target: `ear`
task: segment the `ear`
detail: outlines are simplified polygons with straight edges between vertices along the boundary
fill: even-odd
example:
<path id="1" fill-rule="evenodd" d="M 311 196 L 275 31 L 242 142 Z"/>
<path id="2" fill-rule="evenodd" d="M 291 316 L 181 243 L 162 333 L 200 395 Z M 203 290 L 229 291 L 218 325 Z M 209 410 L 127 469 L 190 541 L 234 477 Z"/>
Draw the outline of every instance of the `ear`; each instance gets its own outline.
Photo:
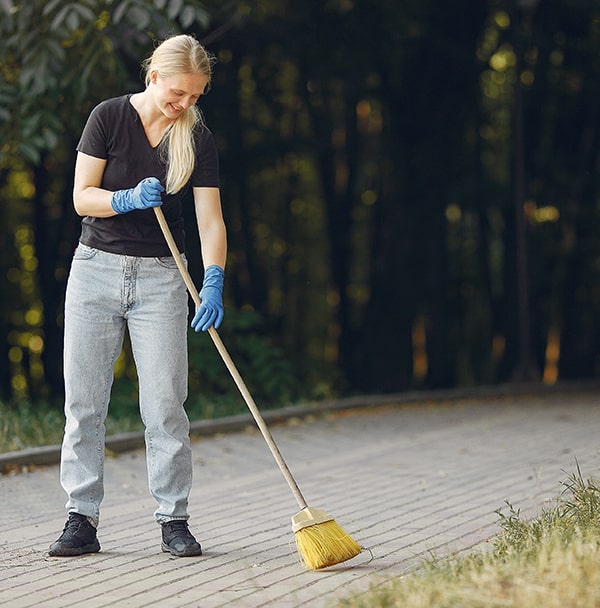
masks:
<path id="1" fill-rule="evenodd" d="M 150 73 L 150 79 L 149 79 L 151 84 L 157 84 L 158 72 L 156 69 L 152 69 Z"/>

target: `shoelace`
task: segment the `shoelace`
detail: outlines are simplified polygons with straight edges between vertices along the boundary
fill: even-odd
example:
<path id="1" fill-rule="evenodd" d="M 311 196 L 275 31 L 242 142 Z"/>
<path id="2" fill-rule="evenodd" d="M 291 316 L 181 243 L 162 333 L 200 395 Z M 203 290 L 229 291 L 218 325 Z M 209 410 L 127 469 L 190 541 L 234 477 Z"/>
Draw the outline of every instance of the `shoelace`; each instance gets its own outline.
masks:
<path id="1" fill-rule="evenodd" d="M 65 525 L 65 530 L 72 527 L 74 528 L 79 526 L 81 522 L 82 521 L 78 519 L 73 517 L 70 517 L 67 521 Z"/>
<path id="2" fill-rule="evenodd" d="M 83 521 L 71 515 L 67 521 L 65 525 L 63 530 L 63 534 L 67 533 L 67 532 L 73 535 L 77 532 L 82 522 Z"/>
<path id="3" fill-rule="evenodd" d="M 180 531 L 187 532 L 188 530 L 188 526 L 186 521 L 182 520 L 173 520 L 165 524 L 171 532 L 172 531 Z"/>

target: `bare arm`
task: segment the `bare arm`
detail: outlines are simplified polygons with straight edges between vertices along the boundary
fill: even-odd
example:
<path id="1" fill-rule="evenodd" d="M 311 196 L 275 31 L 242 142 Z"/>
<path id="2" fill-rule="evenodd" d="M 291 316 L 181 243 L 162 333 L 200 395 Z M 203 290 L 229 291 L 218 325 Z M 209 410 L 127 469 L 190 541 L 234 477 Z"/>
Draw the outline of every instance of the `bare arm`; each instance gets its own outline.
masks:
<path id="1" fill-rule="evenodd" d="M 193 191 L 197 222 L 201 245 L 203 263 L 205 268 L 211 265 L 216 265 L 225 268 L 227 249 L 226 229 L 222 214 L 219 188 L 194 188 Z"/>
<path id="2" fill-rule="evenodd" d="M 108 217 L 117 215 L 111 205 L 112 192 L 100 188 L 104 171 L 107 161 L 78 152 L 75 169 L 74 180 L 73 199 L 76 212 L 79 216 Z"/>

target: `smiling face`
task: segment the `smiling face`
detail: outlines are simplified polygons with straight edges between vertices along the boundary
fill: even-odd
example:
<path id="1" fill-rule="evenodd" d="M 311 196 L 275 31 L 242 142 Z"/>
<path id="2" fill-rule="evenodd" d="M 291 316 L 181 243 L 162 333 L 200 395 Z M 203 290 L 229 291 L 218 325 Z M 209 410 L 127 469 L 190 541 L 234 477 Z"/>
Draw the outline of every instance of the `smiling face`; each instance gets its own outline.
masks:
<path id="1" fill-rule="evenodd" d="M 182 74 L 171 76 L 161 76 L 157 70 L 153 70 L 150 76 L 150 81 L 155 102 L 162 113 L 169 119 L 174 120 L 185 110 L 195 104 L 206 89 L 209 79 L 207 76 L 198 73 Z"/>

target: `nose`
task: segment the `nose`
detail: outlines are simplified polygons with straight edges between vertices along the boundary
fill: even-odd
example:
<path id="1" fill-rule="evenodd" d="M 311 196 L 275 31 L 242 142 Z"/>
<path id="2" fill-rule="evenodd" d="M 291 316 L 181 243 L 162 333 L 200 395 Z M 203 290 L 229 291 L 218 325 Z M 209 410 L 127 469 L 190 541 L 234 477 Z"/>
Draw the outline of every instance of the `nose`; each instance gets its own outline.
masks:
<path id="1" fill-rule="evenodd" d="M 179 105 L 185 110 L 192 106 L 195 102 L 195 98 L 191 97 L 184 99 L 180 100 L 180 101 Z"/>

